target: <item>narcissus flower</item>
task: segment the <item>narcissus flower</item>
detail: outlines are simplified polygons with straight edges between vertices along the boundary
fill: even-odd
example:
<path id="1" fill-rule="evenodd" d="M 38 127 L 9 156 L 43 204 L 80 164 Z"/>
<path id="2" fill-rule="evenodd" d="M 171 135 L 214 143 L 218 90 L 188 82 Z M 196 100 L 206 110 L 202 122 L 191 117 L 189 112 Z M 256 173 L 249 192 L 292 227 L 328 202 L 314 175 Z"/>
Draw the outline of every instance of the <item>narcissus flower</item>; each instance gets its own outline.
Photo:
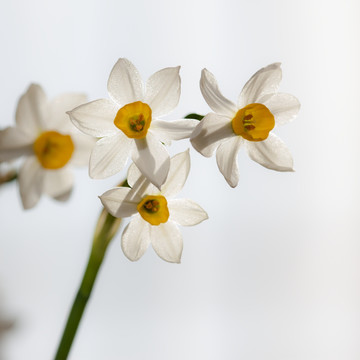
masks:
<path id="1" fill-rule="evenodd" d="M 98 141 L 91 154 L 89 171 L 90 177 L 99 179 L 111 176 L 122 170 L 128 160 L 129 156 L 145 176 L 155 185 L 159 187 L 165 182 L 169 169 L 170 157 L 163 143 L 173 140 L 188 138 L 197 124 L 197 120 L 187 120 L 163 121 L 158 118 L 169 113 L 177 106 L 180 95 L 180 84 L 179 67 L 167 68 L 161 70 L 152 75 L 147 81 L 145 87 L 137 70 L 131 62 L 122 57 L 114 66 L 110 74 L 107 86 L 109 95 L 111 100 L 103 99 L 97 100 L 78 107 L 69 112 L 70 118 L 77 127 L 86 134 L 103 138 Z"/>
<path id="2" fill-rule="evenodd" d="M 107 211 L 115 217 L 132 217 L 130 222 L 125 229 L 122 236 L 122 248 L 124 253 L 130 260 L 135 261 L 141 257 L 151 243 L 157 254 L 165 261 L 179 263 L 181 258 L 183 243 L 182 237 L 177 225 L 190 226 L 195 225 L 208 218 L 207 213 L 197 204 L 191 200 L 185 199 L 172 199 L 181 190 L 187 178 L 190 168 L 190 161 L 189 150 L 171 157 L 169 174 L 167 179 L 160 190 L 150 183 L 148 179 L 143 176 L 134 163 L 129 168 L 127 181 L 131 188 L 122 187 L 112 189 L 104 193 L 100 198 Z"/>
<path id="3" fill-rule="evenodd" d="M 236 105 L 221 94 L 216 80 L 213 74 L 206 69 L 203 69 L 200 82 L 201 91 L 207 103 L 214 112 L 206 115 L 199 123 L 191 137 L 191 143 L 198 152 L 207 157 L 211 157 L 216 149 L 217 166 L 231 187 L 237 186 L 239 179 L 239 174 L 237 162 L 237 155 L 241 146 L 245 145 L 247 151 L 250 158 L 266 168 L 279 171 L 293 171 L 293 162 L 291 154 L 286 146 L 272 131 L 276 125 L 283 125 L 295 118 L 300 108 L 300 103 L 293 95 L 277 92 L 282 75 L 280 63 L 274 63 L 256 72 L 245 85 L 241 92 Z"/>
<path id="4" fill-rule="evenodd" d="M 48 102 L 44 92 L 39 85 L 32 84 L 18 102 L 16 114 L 16 126 L 6 128 L 0 132 L 0 161 L 9 161 L 23 156 L 27 157 L 20 169 L 18 176 L 21 199 L 25 209 L 31 208 L 35 206 L 43 193 L 47 194 L 57 200 L 66 200 L 70 194 L 73 186 L 73 177 L 71 166 L 84 166 L 88 164 L 90 152 L 94 144 L 94 139 L 79 132 L 69 120 L 66 111 L 86 101 L 86 96 L 82 94 L 63 94 Z"/>

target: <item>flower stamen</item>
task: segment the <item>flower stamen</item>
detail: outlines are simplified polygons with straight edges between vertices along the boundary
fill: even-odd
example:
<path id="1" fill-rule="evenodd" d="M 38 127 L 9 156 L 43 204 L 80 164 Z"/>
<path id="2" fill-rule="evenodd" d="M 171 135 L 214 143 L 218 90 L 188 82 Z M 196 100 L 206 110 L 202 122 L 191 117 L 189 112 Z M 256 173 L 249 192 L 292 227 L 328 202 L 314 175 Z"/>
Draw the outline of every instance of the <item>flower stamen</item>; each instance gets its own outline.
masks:
<path id="1" fill-rule="evenodd" d="M 270 111 L 266 106 L 262 104 L 254 103 L 246 106 L 238 111 L 235 116 L 232 120 L 232 128 L 235 134 L 241 136 L 249 141 L 261 141 L 266 140 L 270 132 L 275 126 L 275 120 L 273 115 Z"/>
<path id="2" fill-rule="evenodd" d="M 70 135 L 64 135 L 54 131 L 48 131 L 40 134 L 33 144 L 33 148 L 34 152 L 43 168 L 48 169 L 57 169 L 61 168 L 67 164 L 71 157 L 73 153 L 74 149 L 74 145 Z"/>
<path id="3" fill-rule="evenodd" d="M 124 132 L 124 134 L 130 138 L 134 138 L 139 139 L 146 137 L 146 135 L 151 123 L 152 117 L 151 118 L 152 113 L 151 108 L 145 103 L 138 101 L 133 103 L 128 104 L 123 107 L 118 111 L 114 121 L 115 126 Z"/>
<path id="4" fill-rule="evenodd" d="M 149 195 L 142 199 L 142 201 L 137 205 L 137 209 L 143 219 L 150 223 L 152 225 L 158 225 L 161 223 L 166 223 L 169 217 L 169 212 L 167 204 L 167 201 L 165 197 L 161 195 Z"/>

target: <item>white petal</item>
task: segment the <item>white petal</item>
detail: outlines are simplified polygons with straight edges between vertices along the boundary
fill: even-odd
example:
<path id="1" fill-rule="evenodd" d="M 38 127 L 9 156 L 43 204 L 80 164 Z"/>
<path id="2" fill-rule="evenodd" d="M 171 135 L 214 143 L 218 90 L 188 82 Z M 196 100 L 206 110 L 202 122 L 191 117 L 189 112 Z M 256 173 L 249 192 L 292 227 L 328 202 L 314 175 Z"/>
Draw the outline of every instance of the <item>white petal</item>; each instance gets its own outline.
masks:
<path id="1" fill-rule="evenodd" d="M 119 131 L 116 135 L 102 138 L 103 139 L 98 140 L 91 154 L 90 159 L 89 174 L 91 178 L 98 179 L 102 179 L 111 176 L 115 174 L 123 169 L 131 152 L 133 140 L 127 137 Z"/>
<path id="2" fill-rule="evenodd" d="M 96 138 L 92 137 L 79 132 L 75 134 L 70 134 L 75 148 L 72 156 L 70 162 L 72 165 L 79 166 L 85 166 L 89 164 L 90 154 L 96 143 Z"/>
<path id="3" fill-rule="evenodd" d="M 259 102 L 258 100 L 264 95 L 273 93 L 277 92 L 282 76 L 281 63 L 275 63 L 261 69 L 253 75 L 243 88 L 241 93 L 239 97 L 238 103 L 239 109 L 249 104 Z"/>
<path id="4" fill-rule="evenodd" d="M 67 132 L 72 130 L 73 125 L 70 121 L 67 112 L 87 102 L 87 98 L 85 94 L 75 93 L 66 93 L 58 96 L 49 102 L 48 107 L 48 121 L 46 125 L 46 129 L 53 130 L 57 130 L 63 132 Z"/>
<path id="5" fill-rule="evenodd" d="M 274 116 L 276 125 L 283 125 L 293 120 L 297 115 L 300 109 L 300 103 L 298 99 L 294 96 L 290 94 L 284 93 L 277 93 L 272 96 L 266 97 L 267 99 L 264 101 L 260 100 L 260 103 L 263 103 L 271 112 Z"/>
<path id="6" fill-rule="evenodd" d="M 150 224 L 143 220 L 140 215 L 137 215 L 132 218 L 130 222 L 126 227 L 122 235 L 121 246 L 124 253 L 128 259 L 132 261 L 136 261 L 140 259 L 143 255 L 147 249 L 150 243 Z"/>
<path id="7" fill-rule="evenodd" d="M 189 138 L 193 132 L 195 128 L 199 123 L 199 120 L 189 119 L 182 119 L 180 120 L 171 121 L 153 120 L 151 123 L 150 131 L 160 140 L 163 142 L 170 140 L 179 140 Z"/>
<path id="8" fill-rule="evenodd" d="M 226 180 L 231 187 L 236 187 L 238 183 L 239 179 L 239 172 L 238 168 L 237 159 L 238 152 L 240 148 L 244 141 L 241 136 L 234 136 L 220 145 L 217 150 L 216 155 L 217 164 L 220 171 L 223 175 Z"/>
<path id="9" fill-rule="evenodd" d="M 280 171 L 293 171 L 293 160 L 289 150 L 283 142 L 274 134 L 270 133 L 268 138 L 266 140 L 259 142 L 252 142 L 246 141 L 246 145 L 250 158 L 258 163 L 263 166 L 270 169 Z"/>
<path id="10" fill-rule="evenodd" d="M 195 129 L 192 135 L 190 140 L 194 148 L 204 156 L 208 157 L 212 156 L 214 152 L 221 142 L 228 138 L 233 137 L 234 133 L 232 129 L 231 121 L 229 118 L 212 113 L 209 113 L 202 119 Z"/>
<path id="11" fill-rule="evenodd" d="M 43 192 L 50 196 L 54 198 L 60 197 L 65 194 L 69 193 L 73 187 L 74 182 L 74 178 L 73 173 L 69 167 L 59 169 L 55 170 L 44 170 L 44 185 Z"/>
<path id="12" fill-rule="evenodd" d="M 24 209 L 28 209 L 35 206 L 39 200 L 43 191 L 43 187 L 44 171 L 40 164 L 34 156 L 30 156 L 24 163 L 19 172 L 19 184 L 20 194 Z"/>
<path id="13" fill-rule="evenodd" d="M 190 169 L 190 158 L 189 149 L 172 157 L 170 161 L 170 167 L 168 176 L 166 182 L 162 185 L 161 189 L 161 193 L 167 197 L 171 197 L 175 195 L 180 192 L 184 185 L 188 176 Z"/>
<path id="14" fill-rule="evenodd" d="M 181 89 L 181 82 L 179 74 L 180 66 L 176 67 L 171 67 L 163 69 L 153 74 L 148 80 L 146 84 L 146 88 L 144 102 L 150 106 L 152 110 L 152 115 L 155 117 L 165 115 L 172 111 L 177 105 L 179 101 Z"/>
<path id="15" fill-rule="evenodd" d="M 114 66 L 110 74 L 107 86 L 109 95 L 113 101 L 114 101 L 121 107 L 129 103 L 137 101 L 142 101 L 143 97 L 143 84 L 140 76 L 137 70 L 133 64 L 128 60 L 124 58 L 120 58 Z"/>
<path id="16" fill-rule="evenodd" d="M 207 214 L 198 204 L 191 200 L 187 199 L 172 199 L 168 201 L 168 207 L 170 214 L 170 219 L 179 224 L 183 226 L 192 226 L 200 223 L 208 218 Z"/>
<path id="17" fill-rule="evenodd" d="M 133 189 L 134 193 L 141 198 L 145 196 L 146 195 L 155 195 L 160 194 L 160 193 L 159 189 L 152 184 L 140 171 L 137 166 L 133 163 L 132 163 L 129 168 L 128 170 L 127 181 L 130 187 Z"/>
<path id="18" fill-rule="evenodd" d="M 149 181 L 159 188 L 165 181 L 168 175 L 170 163 L 170 158 L 168 153 L 164 145 L 149 133 L 148 133 L 145 139 L 136 139 L 135 142 L 136 146 L 133 148 L 132 155 L 132 159 L 141 172 L 149 179 Z"/>
<path id="19" fill-rule="evenodd" d="M 183 243 L 182 236 L 176 224 L 170 220 L 165 223 L 163 223 L 157 226 L 150 226 L 150 236 L 152 245 L 159 257 L 168 262 L 175 263 L 180 263 L 183 247 Z"/>
<path id="20" fill-rule="evenodd" d="M 73 124 L 80 130 L 86 134 L 97 137 L 110 136 L 115 134 L 119 131 L 114 124 L 114 120 L 119 109 L 115 103 L 106 99 L 99 99 L 83 105 L 81 105 L 70 111 L 68 113 Z"/>
<path id="21" fill-rule="evenodd" d="M 217 81 L 212 73 L 206 69 L 203 69 L 201 75 L 200 84 L 200 88 L 203 96 L 205 100 L 212 110 L 216 113 L 227 116 L 232 117 L 236 114 L 237 110 L 235 104 L 223 96 L 220 91 L 218 87 Z"/>
<path id="22" fill-rule="evenodd" d="M 106 209 L 112 216 L 120 218 L 127 217 L 131 216 L 137 212 L 137 205 L 142 199 L 135 196 L 131 188 L 120 187 L 109 190 L 100 196 L 100 200 Z"/>
<path id="23" fill-rule="evenodd" d="M 26 133 L 24 133 L 21 129 L 14 127 L 8 127 L 0 132 L 0 162 L 7 161 L 20 157 L 24 155 L 29 155 L 33 154 L 32 146 L 34 139 Z"/>
<path id="24" fill-rule="evenodd" d="M 33 137 L 35 136 L 43 129 L 47 119 L 46 113 L 47 109 L 47 101 L 46 96 L 44 92 L 40 86 L 36 84 L 31 84 L 25 94 L 19 100 L 16 112 L 16 123 L 19 128 Z"/>

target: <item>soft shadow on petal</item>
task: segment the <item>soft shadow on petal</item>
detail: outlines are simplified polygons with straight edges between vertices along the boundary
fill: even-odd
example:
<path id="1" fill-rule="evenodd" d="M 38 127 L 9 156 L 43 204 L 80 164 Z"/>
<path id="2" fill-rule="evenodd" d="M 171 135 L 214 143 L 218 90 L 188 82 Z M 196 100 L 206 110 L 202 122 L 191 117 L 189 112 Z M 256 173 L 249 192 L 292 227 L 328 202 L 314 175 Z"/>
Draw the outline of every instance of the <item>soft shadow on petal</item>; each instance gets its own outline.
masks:
<path id="1" fill-rule="evenodd" d="M 163 223 L 157 226 L 150 226 L 150 236 L 152 245 L 155 251 L 159 257 L 168 262 L 173 263 L 180 263 L 183 247 L 183 243 L 182 236 L 176 224 L 172 221 L 168 221 L 165 223 Z"/>
<path id="2" fill-rule="evenodd" d="M 239 96 L 238 103 L 238 107 L 241 108 L 249 104 L 253 103 L 257 103 L 262 96 L 273 93 L 277 92 L 282 76 L 281 63 L 275 63 L 261 69 L 255 73 L 245 85 L 242 90 Z"/>
<path id="3" fill-rule="evenodd" d="M 122 187 L 111 189 L 100 196 L 100 200 L 106 209 L 112 216 L 120 218 L 127 217 L 131 216 L 137 212 L 137 205 L 141 200 L 141 198 L 137 197 L 132 190 L 133 189 Z"/>
<path id="4" fill-rule="evenodd" d="M 150 243 L 150 224 L 143 220 L 140 215 L 137 215 L 132 218 L 130 222 L 126 227 L 122 235 L 121 246 L 124 253 L 127 258 L 132 261 L 136 261 L 140 259 L 143 255 L 147 249 Z"/>
<path id="5" fill-rule="evenodd" d="M 19 100 L 16 112 L 16 124 L 20 129 L 28 134 L 32 137 L 36 137 L 38 133 L 44 129 L 47 119 L 47 99 L 45 94 L 43 90 L 39 85 L 35 84 L 31 84 L 25 94 Z"/>
<path id="6" fill-rule="evenodd" d="M 170 140 L 179 140 L 189 138 L 192 134 L 195 128 L 199 124 L 199 120 L 187 119 L 180 119 L 182 120 L 169 121 L 153 120 L 151 124 L 150 130 L 157 138 L 163 142 Z"/>
<path id="7" fill-rule="evenodd" d="M 293 171 L 293 160 L 290 152 L 285 144 L 274 134 L 270 133 L 268 138 L 266 140 L 259 142 L 252 142 L 246 141 L 246 147 L 250 158 L 258 163 L 263 166 L 270 169 L 278 171 Z"/>
<path id="8" fill-rule="evenodd" d="M 35 206 L 39 200 L 43 191 L 44 170 L 39 163 L 35 157 L 36 156 L 30 156 L 24 163 L 20 169 L 18 178 L 19 182 L 20 195 L 24 209 L 28 209 Z"/>
<path id="9" fill-rule="evenodd" d="M 168 201 L 168 206 L 170 214 L 170 219 L 179 224 L 183 226 L 191 226 L 196 225 L 207 219 L 208 219 L 208 214 L 202 209 L 200 205 L 189 199 L 172 199 Z"/>
<path id="10" fill-rule="evenodd" d="M 114 124 L 114 120 L 119 109 L 118 106 L 111 101 L 106 99 L 99 99 L 77 107 L 69 112 L 68 113 L 72 122 L 78 129 L 86 134 L 97 137 L 110 136 L 115 134 L 119 131 Z"/>
<path id="11" fill-rule="evenodd" d="M 67 167 L 56 170 L 44 170 L 44 175 L 43 192 L 50 196 L 54 198 L 61 197 L 61 195 L 68 193 L 72 188 L 74 183 L 74 179 L 73 172 Z"/>
<path id="12" fill-rule="evenodd" d="M 170 163 L 170 158 L 165 146 L 152 135 L 148 133 L 145 139 L 136 139 L 135 142 L 136 146 L 134 146 L 132 153 L 132 159 L 141 172 L 149 179 L 149 181 L 159 188 L 165 181 L 168 175 Z"/>
<path id="13" fill-rule="evenodd" d="M 180 192 L 184 185 L 187 179 L 190 169 L 190 158 L 189 149 L 172 157 L 170 161 L 170 166 L 168 176 L 166 182 L 162 185 L 161 189 L 161 193 L 167 197 L 171 197 L 175 195 Z"/>
<path id="14" fill-rule="evenodd" d="M 216 154 L 216 158 L 218 167 L 220 171 L 223 175 L 226 180 L 231 187 L 235 187 L 238 185 L 239 177 L 239 173 L 237 161 L 237 156 L 240 148 L 244 141 L 241 136 L 234 136 L 221 144 L 218 148 Z"/>
<path id="15" fill-rule="evenodd" d="M 275 125 L 282 125 L 286 124 L 296 118 L 301 106 L 299 100 L 294 96 L 290 94 L 284 93 L 278 93 L 270 96 L 263 102 L 261 98 L 259 103 L 263 103 L 271 112 L 275 116 Z"/>
<path id="16" fill-rule="evenodd" d="M 63 133 L 69 131 L 73 128 L 73 125 L 69 119 L 67 112 L 87 102 L 87 97 L 85 94 L 77 93 L 66 93 L 58 96 L 51 100 L 48 105 L 48 120 L 46 124 L 46 129 L 53 130 L 58 130 Z"/>
<path id="17" fill-rule="evenodd" d="M 110 74 L 107 85 L 108 91 L 110 98 L 114 101 L 121 107 L 129 103 L 143 100 L 143 85 L 141 77 L 138 71 L 132 63 L 128 60 L 124 58 L 120 58 L 114 66 Z"/>
<path id="18" fill-rule="evenodd" d="M 153 116 L 156 117 L 165 115 L 169 113 L 178 105 L 181 89 L 181 82 L 179 74 L 180 66 L 176 67 L 171 67 L 163 69 L 155 73 L 147 80 L 144 101 L 146 103 L 151 107 Z"/>
<path id="19" fill-rule="evenodd" d="M 15 159 L 24 155 L 29 155 L 33 154 L 33 148 L 32 146 L 35 139 L 22 131 L 21 129 L 14 127 L 8 127 L 0 132 L 0 162 L 7 161 Z"/>
<path id="20" fill-rule="evenodd" d="M 145 177 L 134 163 L 132 163 L 129 168 L 128 170 L 127 181 L 129 185 L 133 190 L 136 195 L 137 196 L 141 198 L 145 195 L 156 195 L 160 194 L 160 190 L 154 185 Z"/>
<path id="21" fill-rule="evenodd" d="M 125 165 L 133 147 L 133 140 L 128 138 L 120 132 L 114 136 L 106 137 L 99 140 L 95 146 L 90 157 L 89 174 L 91 178 L 98 179 L 106 178 L 115 174 L 123 169 Z"/>
<path id="22" fill-rule="evenodd" d="M 200 84 L 200 88 L 203 96 L 205 100 L 211 109 L 217 114 L 227 116 L 233 118 L 237 112 L 237 108 L 235 104 L 223 96 L 218 88 L 218 84 L 214 76 L 211 72 L 206 69 L 203 69 L 201 75 Z"/>
<path id="23" fill-rule="evenodd" d="M 209 113 L 202 119 L 195 129 L 190 139 L 192 146 L 205 157 L 211 157 L 216 149 L 222 141 L 226 139 L 234 136 L 231 124 L 231 119 L 223 116 L 212 113 Z"/>

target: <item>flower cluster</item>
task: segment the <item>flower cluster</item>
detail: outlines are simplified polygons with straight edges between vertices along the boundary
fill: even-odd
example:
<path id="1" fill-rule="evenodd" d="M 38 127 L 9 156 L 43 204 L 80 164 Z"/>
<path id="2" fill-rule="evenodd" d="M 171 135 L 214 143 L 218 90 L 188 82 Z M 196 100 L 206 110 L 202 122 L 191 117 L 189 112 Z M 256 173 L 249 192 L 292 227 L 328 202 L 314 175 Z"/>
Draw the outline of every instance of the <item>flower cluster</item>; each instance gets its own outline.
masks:
<path id="1" fill-rule="evenodd" d="M 86 103 L 85 96 L 78 94 L 65 94 L 49 102 L 39 85 L 31 85 L 19 101 L 16 116 L 16 126 L 0 131 L 0 161 L 8 161 L 25 155 L 25 160 L 19 172 L 19 187 L 24 208 L 32 208 L 37 202 L 43 192 L 59 201 L 67 198 L 73 186 L 73 179 L 69 169 L 71 165 L 84 165 L 89 163 L 89 177 L 100 179 L 114 175 L 124 168 L 129 158 L 134 162 L 128 169 L 127 180 L 129 187 L 119 187 L 109 190 L 99 197 L 108 212 L 116 218 L 132 217 L 122 235 L 122 250 L 131 261 L 139 260 L 150 244 L 161 258 L 170 262 L 180 262 L 183 244 L 178 225 L 187 226 L 195 225 L 208 218 L 207 213 L 197 204 L 191 200 L 173 198 L 183 187 L 190 171 L 190 158 L 189 150 L 170 158 L 166 147 L 171 141 L 189 138 L 193 147 L 204 156 L 209 157 L 216 151 L 217 166 L 231 187 L 236 187 L 240 179 L 236 156 L 241 146 L 245 147 L 251 159 L 267 168 L 279 171 L 293 171 L 293 160 L 285 144 L 273 133 L 274 126 L 286 124 L 298 114 L 300 104 L 294 96 L 278 92 L 282 71 L 279 63 L 272 64 L 256 72 L 242 89 L 236 105 L 222 95 L 213 74 L 206 69 L 201 73 L 200 88 L 205 100 L 213 111 L 199 121 L 191 119 L 160 120 L 177 106 L 180 96 L 180 67 L 165 68 L 153 74 L 144 84 L 135 66 L 125 58 L 117 60 L 110 74 L 107 86 L 110 99 L 101 99 Z"/>

